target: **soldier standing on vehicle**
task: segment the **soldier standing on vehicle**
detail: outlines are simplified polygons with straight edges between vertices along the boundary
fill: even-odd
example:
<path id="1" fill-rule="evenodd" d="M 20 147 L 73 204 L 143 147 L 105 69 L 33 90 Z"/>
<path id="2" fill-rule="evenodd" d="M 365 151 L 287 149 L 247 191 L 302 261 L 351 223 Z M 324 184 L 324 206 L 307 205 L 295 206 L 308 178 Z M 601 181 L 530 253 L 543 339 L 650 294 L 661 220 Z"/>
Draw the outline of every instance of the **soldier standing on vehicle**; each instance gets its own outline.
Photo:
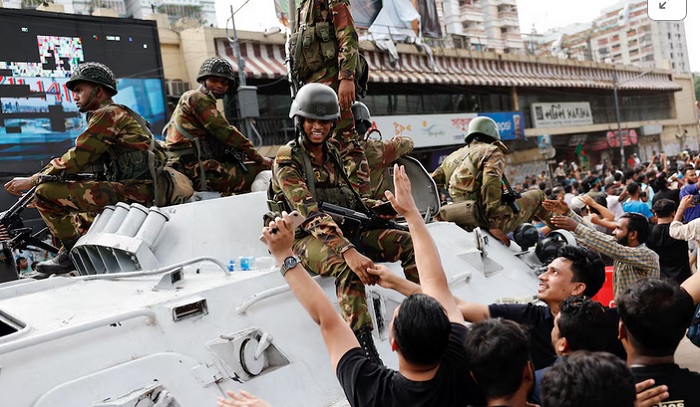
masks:
<path id="1" fill-rule="evenodd" d="M 377 199 L 383 200 L 385 197 L 384 192 L 389 189 L 388 167 L 397 159 L 409 153 L 413 150 L 414 142 L 410 137 L 404 136 L 396 136 L 389 140 L 382 140 L 380 131 L 372 128 L 372 123 L 369 109 L 363 102 L 355 102 L 352 107 L 352 111 L 355 122 L 355 128 L 360 136 L 363 138 L 362 144 L 368 163 L 370 170 L 371 197 Z M 374 132 L 379 133 L 380 139 L 376 140 L 368 138 Z"/>
<path id="2" fill-rule="evenodd" d="M 358 194 L 352 190 L 341 163 L 339 153 L 336 148 L 328 139 L 333 126 L 340 115 L 336 94 L 329 86 L 318 84 L 309 84 L 301 88 L 292 104 L 290 115 L 295 121 L 297 137 L 279 150 L 273 168 L 272 188 L 275 195 L 271 199 L 270 210 L 295 210 L 307 218 L 297 233 L 293 249 L 306 269 L 318 274 L 335 277 L 339 304 L 343 316 L 353 330 L 368 357 L 379 360 L 372 336 L 372 320 L 368 311 L 365 284 L 374 285 L 378 280 L 366 271 L 374 266 L 374 261 L 401 262 L 405 275 L 412 281 L 418 281 L 418 276 L 411 237 L 408 232 L 392 229 L 363 230 L 351 241 L 347 239 L 351 232 L 342 229 L 329 215 L 319 211 L 320 203 L 329 203 L 362 212 L 363 207 Z"/>
<path id="3" fill-rule="evenodd" d="M 311 83 L 320 83 L 330 86 L 337 94 L 342 114 L 333 132 L 333 138 L 340 146 L 341 155 L 348 175 L 354 188 L 364 195 L 370 195 L 370 182 L 369 167 L 357 133 L 354 126 L 351 108 L 359 93 L 364 92 L 368 74 L 366 61 L 359 56 L 359 43 L 354 21 L 351 14 L 349 0 L 301 0 L 297 10 L 296 25 L 290 38 L 291 73 L 293 81 L 300 86 Z"/>
<path id="4" fill-rule="evenodd" d="M 260 155 L 249 140 L 234 126 L 229 123 L 216 107 L 216 99 L 223 96 L 230 86 L 235 86 L 234 72 L 230 64 L 221 58 L 215 57 L 203 61 L 196 80 L 201 84 L 198 89 L 185 92 L 180 99 L 167 128 L 166 145 L 168 160 L 168 165 L 187 175 L 192 181 L 195 189 L 202 191 L 214 191 L 227 194 L 249 192 L 251 184 L 259 172 L 272 166 L 272 159 Z M 243 163 L 246 159 L 256 163 L 252 165 Z"/>
<path id="5" fill-rule="evenodd" d="M 77 137 L 75 145 L 59 158 L 54 158 L 44 170 L 29 177 L 15 178 L 4 185 L 8 192 L 18 195 L 34 186 L 36 207 L 53 235 L 62 242 L 63 247 L 55 258 L 38 264 L 36 271 L 47 274 L 66 273 L 76 269 L 68 255 L 80 236 L 75 218 L 76 213 L 98 213 L 106 206 L 121 202 L 151 205 L 154 199 L 154 180 L 157 167 L 162 166 L 165 160 L 164 151 L 155 141 L 144 119 L 128 107 L 113 103 L 112 98 L 117 92 L 117 84 L 113 72 L 103 64 L 88 62 L 77 66 L 66 85 L 73 93 L 73 98 L 80 112 L 87 113 L 88 127 Z M 97 179 L 104 178 L 103 181 L 89 180 L 58 182 L 42 182 L 40 175 L 72 175 L 86 172 L 96 172 Z"/>
<path id="6" fill-rule="evenodd" d="M 432 175 L 438 187 L 448 187 L 448 191 L 455 203 L 447 207 L 443 207 L 450 220 L 465 226 L 487 228 L 491 234 L 506 246 L 510 246 L 510 240 L 506 235 L 512 232 L 521 224 L 529 221 L 535 216 L 548 223 L 553 213 L 543 209 L 541 204 L 546 198 L 542 190 L 529 190 L 516 199 L 511 194 L 510 201 L 508 195 L 513 193 L 504 186 L 505 156 L 508 148 L 501 142 L 496 122 L 487 117 L 477 117 L 470 122 L 465 140 L 467 145 L 456 151 L 446 158 L 441 165 Z"/>

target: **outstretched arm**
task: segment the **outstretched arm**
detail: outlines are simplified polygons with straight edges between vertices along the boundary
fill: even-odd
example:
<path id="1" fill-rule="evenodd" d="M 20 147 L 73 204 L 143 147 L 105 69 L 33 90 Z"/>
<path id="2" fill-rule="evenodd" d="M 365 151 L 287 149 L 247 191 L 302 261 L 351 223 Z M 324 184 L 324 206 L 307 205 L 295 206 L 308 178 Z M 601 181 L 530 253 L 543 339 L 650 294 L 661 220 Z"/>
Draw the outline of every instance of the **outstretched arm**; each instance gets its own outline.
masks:
<path id="1" fill-rule="evenodd" d="M 311 317 L 319 326 L 330 357 L 334 372 L 342 356 L 351 349 L 360 346 L 350 327 L 345 323 L 321 288 L 309 275 L 301 264 L 297 264 L 294 268 L 288 270 L 284 277 L 292 291 Z M 287 257 L 293 256 L 292 247 L 294 239 L 294 232 L 289 216 L 283 211 L 283 218 L 278 218 L 267 227 L 263 228 L 263 234 L 266 240 L 270 252 L 275 258 L 278 264 L 282 264 Z"/>
<path id="2" fill-rule="evenodd" d="M 394 165 L 394 182 L 396 194 L 386 191 L 387 197 L 396 211 L 403 216 L 407 221 L 413 242 L 416 262 L 423 293 L 434 298 L 445 308 L 449 320 L 453 322 L 464 322 L 460 314 L 448 285 L 438 250 L 413 199 L 410 182 L 403 166 Z"/>

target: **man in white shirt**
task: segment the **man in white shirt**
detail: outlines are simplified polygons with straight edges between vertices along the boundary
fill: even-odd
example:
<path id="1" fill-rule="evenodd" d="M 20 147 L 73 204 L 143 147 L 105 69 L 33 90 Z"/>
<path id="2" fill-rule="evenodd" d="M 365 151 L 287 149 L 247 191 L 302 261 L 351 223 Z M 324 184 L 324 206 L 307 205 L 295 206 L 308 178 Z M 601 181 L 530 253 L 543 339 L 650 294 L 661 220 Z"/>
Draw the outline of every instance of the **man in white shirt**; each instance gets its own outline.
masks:
<path id="1" fill-rule="evenodd" d="M 614 220 L 616 221 L 625 213 L 619 200 L 619 196 L 616 195 L 617 189 L 614 184 L 607 184 L 605 187 L 607 207 L 614 215 Z"/>

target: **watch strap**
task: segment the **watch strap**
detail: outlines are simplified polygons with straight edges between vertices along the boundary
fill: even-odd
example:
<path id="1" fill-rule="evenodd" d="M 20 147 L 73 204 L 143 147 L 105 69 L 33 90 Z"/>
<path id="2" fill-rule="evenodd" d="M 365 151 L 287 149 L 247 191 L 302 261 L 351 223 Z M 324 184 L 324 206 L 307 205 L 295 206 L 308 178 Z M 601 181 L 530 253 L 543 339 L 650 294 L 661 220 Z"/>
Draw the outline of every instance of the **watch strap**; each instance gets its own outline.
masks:
<path id="1" fill-rule="evenodd" d="M 294 255 L 286 258 L 285 259 L 282 264 L 280 268 L 280 272 L 282 275 L 284 277 L 288 271 L 295 267 L 296 265 L 300 263 L 300 259 L 296 256 Z M 295 263 L 293 265 L 289 266 L 288 267 L 288 263 L 289 259 Z"/>

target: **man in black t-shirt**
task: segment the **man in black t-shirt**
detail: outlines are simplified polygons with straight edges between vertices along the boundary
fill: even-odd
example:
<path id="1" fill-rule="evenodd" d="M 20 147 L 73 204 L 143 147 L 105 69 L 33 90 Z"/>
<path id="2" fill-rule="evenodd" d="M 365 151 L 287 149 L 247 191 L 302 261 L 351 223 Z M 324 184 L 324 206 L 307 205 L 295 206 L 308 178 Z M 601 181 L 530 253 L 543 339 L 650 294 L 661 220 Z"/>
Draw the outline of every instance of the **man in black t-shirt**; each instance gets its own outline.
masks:
<path id="1" fill-rule="evenodd" d="M 493 304 L 489 305 L 474 303 L 455 297 L 460 311 L 467 322 L 476 322 L 499 317 L 517 322 L 527 329 L 531 338 L 530 352 L 534 366 L 537 370 L 551 365 L 557 357 L 551 342 L 551 332 L 554 325 L 554 318 L 559 311 L 560 304 L 566 297 L 583 295 L 594 296 L 602 286 L 605 278 L 604 265 L 599 255 L 590 251 L 583 247 L 565 246 L 560 250 L 558 257 L 549 264 L 547 271 L 539 276 L 540 283 L 537 297 L 548 305 L 542 306 L 531 304 Z M 370 272 L 380 277 L 380 283 L 383 287 L 393 289 L 405 295 L 409 295 L 420 290 L 420 286 L 398 276 L 386 268 L 380 266 L 377 270 Z M 624 359 L 624 351 L 617 338 L 617 329 L 619 318 L 616 309 L 606 309 L 606 334 L 608 338 L 608 351 Z"/>
<path id="2" fill-rule="evenodd" d="M 646 242 L 647 246 L 659 255 L 659 260 L 661 277 L 671 279 L 680 284 L 688 278 L 691 274 L 688 256 L 688 242 L 684 240 L 678 240 L 671 237 L 669 231 L 670 225 L 673 220 L 676 213 L 677 205 L 671 199 L 660 199 L 653 204 L 652 210 L 657 217 L 657 224 L 651 225 L 649 235 Z"/>
<path id="3" fill-rule="evenodd" d="M 674 360 L 674 354 L 694 314 L 695 305 L 700 299 L 700 273 L 696 273 L 680 286 L 668 280 L 649 278 L 637 281 L 623 292 L 618 301 L 621 322 L 619 330 L 620 339 L 627 352 L 627 364 L 638 382 L 652 378 L 657 385 L 666 385 L 668 389 L 668 399 L 660 405 L 691 406 L 700 406 L 700 374 L 679 367 Z"/>
<path id="4" fill-rule="evenodd" d="M 322 290 L 311 278 L 290 250 L 295 237 L 289 216 L 285 213 L 282 219 L 278 218 L 262 231 L 270 251 L 282 267 L 281 272 L 295 295 L 313 319 L 318 323 L 334 369 L 348 400 L 353 407 L 392 406 L 400 407 L 409 406 L 463 406 L 484 401 L 470 377 L 463 344 L 467 330 L 448 286 L 437 249 L 412 198 L 410 183 L 403 167 L 394 166 L 395 195 L 387 191 L 387 197 L 396 211 L 406 218 L 414 244 L 416 264 L 424 293 L 410 296 L 395 311 L 390 327 L 390 343 L 399 360 L 400 371 L 392 370 L 366 357 L 350 327 L 344 322 Z"/>

